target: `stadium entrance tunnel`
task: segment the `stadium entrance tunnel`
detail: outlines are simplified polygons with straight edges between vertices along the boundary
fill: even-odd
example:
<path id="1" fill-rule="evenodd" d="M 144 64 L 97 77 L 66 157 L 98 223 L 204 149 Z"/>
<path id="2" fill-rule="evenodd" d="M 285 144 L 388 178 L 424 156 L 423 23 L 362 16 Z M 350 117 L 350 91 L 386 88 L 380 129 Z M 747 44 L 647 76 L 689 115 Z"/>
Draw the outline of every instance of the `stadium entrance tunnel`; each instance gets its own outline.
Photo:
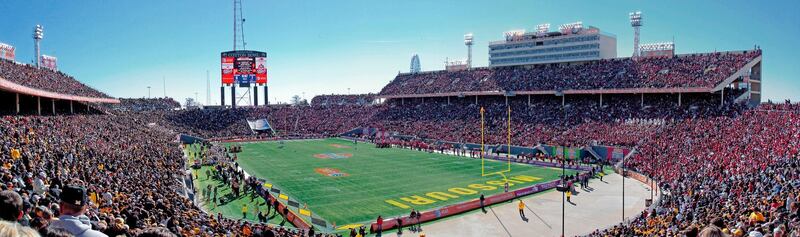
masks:
<path id="1" fill-rule="evenodd" d="M 38 115 L 41 107 L 41 115 L 52 115 L 78 113 L 92 113 L 99 112 L 82 102 L 78 102 L 67 100 L 63 100 L 34 96 L 23 94 L 12 93 L 5 91 L 0 91 L 0 115 L 12 115 L 16 114 L 25 115 Z M 19 96 L 19 113 L 17 113 L 17 96 Z"/>

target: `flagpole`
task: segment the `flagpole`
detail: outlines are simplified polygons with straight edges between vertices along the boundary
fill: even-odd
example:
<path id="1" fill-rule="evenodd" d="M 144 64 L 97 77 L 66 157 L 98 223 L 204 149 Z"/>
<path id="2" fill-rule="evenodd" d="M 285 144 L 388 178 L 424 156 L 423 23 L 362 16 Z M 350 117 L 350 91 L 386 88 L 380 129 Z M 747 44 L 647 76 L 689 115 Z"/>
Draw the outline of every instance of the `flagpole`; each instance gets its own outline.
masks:
<path id="1" fill-rule="evenodd" d="M 510 158 L 511 154 L 511 109 L 509 104 L 508 106 L 508 149 L 507 153 L 508 163 L 508 169 L 510 172 L 511 168 L 511 162 Z"/>
<path id="2" fill-rule="evenodd" d="M 484 176 L 484 130 L 484 111 L 485 111 L 483 107 L 480 108 L 481 122 L 481 151 L 480 155 L 481 161 L 481 176 Z"/>

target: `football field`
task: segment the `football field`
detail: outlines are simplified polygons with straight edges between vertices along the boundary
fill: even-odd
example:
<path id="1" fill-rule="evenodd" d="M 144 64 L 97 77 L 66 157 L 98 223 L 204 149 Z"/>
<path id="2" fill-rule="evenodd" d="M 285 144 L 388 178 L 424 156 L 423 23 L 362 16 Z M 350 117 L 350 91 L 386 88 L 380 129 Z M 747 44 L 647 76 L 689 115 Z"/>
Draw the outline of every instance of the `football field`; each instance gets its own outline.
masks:
<path id="1" fill-rule="evenodd" d="M 249 174 L 265 180 L 286 195 L 308 208 L 314 215 L 338 226 L 372 221 L 379 215 L 388 218 L 408 214 L 412 208 L 423 211 L 475 199 L 482 194 L 488 196 L 505 191 L 503 176 L 495 175 L 481 176 L 482 160 L 437 153 L 433 153 L 396 148 L 376 149 L 374 144 L 348 141 L 341 139 L 326 139 L 277 142 L 238 143 L 244 150 L 238 154 L 238 163 Z M 512 163 L 511 170 L 505 174 L 512 190 L 556 179 L 561 174 L 561 170 Z M 486 173 L 508 169 L 507 162 L 485 160 Z"/>

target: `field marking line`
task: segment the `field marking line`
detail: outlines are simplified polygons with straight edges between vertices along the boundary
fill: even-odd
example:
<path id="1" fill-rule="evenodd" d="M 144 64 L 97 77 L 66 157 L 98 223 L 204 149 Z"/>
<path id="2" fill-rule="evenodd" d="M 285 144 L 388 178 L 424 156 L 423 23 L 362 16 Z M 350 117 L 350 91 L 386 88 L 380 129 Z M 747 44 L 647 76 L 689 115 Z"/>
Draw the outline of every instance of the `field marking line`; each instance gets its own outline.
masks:
<path id="1" fill-rule="evenodd" d="M 523 201 L 525 204 L 526 209 L 527 209 L 532 213 L 544 224 L 550 229 L 552 229 L 552 227 L 543 219 L 534 211 L 532 210 L 528 204 Z"/>
<path id="2" fill-rule="evenodd" d="M 491 206 L 489 207 L 491 211 L 503 228 L 508 235 L 510 237 L 512 236 L 508 229 L 507 228 L 499 217 L 495 212 Z"/>

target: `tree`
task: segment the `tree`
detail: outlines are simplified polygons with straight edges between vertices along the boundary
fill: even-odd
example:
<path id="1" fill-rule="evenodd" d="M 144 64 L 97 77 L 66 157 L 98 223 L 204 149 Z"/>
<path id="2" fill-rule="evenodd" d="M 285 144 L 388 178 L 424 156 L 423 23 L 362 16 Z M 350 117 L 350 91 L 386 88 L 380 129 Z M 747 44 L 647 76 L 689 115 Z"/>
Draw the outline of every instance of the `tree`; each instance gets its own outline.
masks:
<path id="1" fill-rule="evenodd" d="M 301 105 L 302 103 L 301 97 L 298 95 L 294 95 L 291 99 L 291 104 L 294 105 Z"/>
<path id="2" fill-rule="evenodd" d="M 194 98 L 189 97 L 187 98 L 186 98 L 184 106 L 187 108 L 193 108 L 198 107 L 201 105 L 195 101 Z"/>

